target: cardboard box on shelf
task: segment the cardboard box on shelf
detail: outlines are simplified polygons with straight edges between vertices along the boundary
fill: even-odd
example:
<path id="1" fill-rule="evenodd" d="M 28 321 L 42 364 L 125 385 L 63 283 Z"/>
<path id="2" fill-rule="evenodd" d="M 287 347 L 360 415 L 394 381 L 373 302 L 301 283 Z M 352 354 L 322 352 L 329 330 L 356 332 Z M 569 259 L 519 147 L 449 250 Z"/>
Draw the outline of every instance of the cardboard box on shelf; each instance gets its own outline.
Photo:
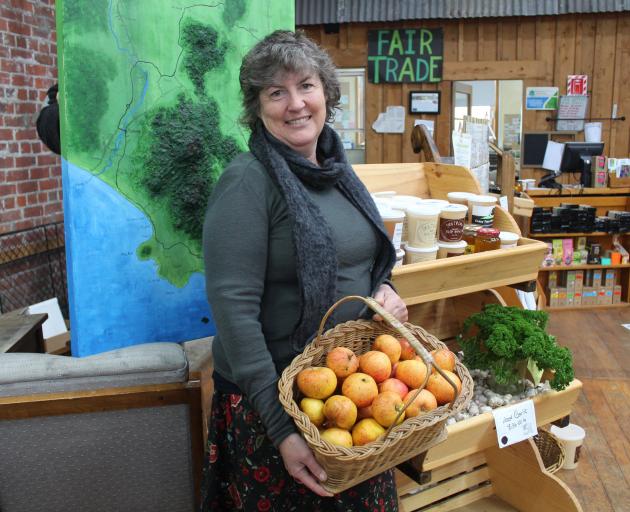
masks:
<path id="1" fill-rule="evenodd" d="M 583 288 L 583 283 L 584 271 L 582 270 L 578 270 L 576 271 L 575 272 L 575 291 L 580 293 Z"/>
<path id="2" fill-rule="evenodd" d="M 615 289 L 611 288 L 606 287 L 608 288 L 604 288 L 604 292 L 605 296 L 603 304 L 608 304 L 608 305 L 613 303 L 613 298 L 614 290 Z"/>
<path id="3" fill-rule="evenodd" d="M 574 306 L 581 306 L 582 304 L 582 292 L 581 290 L 579 291 L 576 290 L 574 294 Z"/>
<path id="4" fill-rule="evenodd" d="M 558 297 L 559 293 L 557 287 L 556 289 L 555 287 L 550 289 L 549 295 L 550 299 L 549 306 L 552 307 L 558 307 Z"/>
<path id="5" fill-rule="evenodd" d="M 615 285 L 613 289 L 613 304 L 616 304 L 621 302 L 621 297 L 622 289 L 621 285 Z"/>
<path id="6" fill-rule="evenodd" d="M 616 271 L 613 269 L 606 269 L 603 273 L 603 284 L 605 287 L 614 286 L 616 279 Z"/>

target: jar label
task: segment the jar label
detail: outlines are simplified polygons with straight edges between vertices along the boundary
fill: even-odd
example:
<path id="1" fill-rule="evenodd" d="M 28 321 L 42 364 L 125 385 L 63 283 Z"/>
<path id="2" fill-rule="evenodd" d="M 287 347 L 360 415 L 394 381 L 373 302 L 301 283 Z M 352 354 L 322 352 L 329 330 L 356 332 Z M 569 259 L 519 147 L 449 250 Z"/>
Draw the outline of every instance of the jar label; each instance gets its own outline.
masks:
<path id="1" fill-rule="evenodd" d="M 440 218 L 439 235 L 439 239 L 446 242 L 456 242 L 461 240 L 463 232 L 464 219 L 446 219 Z"/>
<path id="2" fill-rule="evenodd" d="M 494 205 L 473 205 L 472 210 L 472 223 L 486 227 L 492 227 L 494 218 L 493 212 L 494 208 Z"/>
<path id="3" fill-rule="evenodd" d="M 437 222 L 437 217 L 434 220 L 422 221 L 416 223 L 415 238 L 409 240 L 410 244 L 419 247 L 428 246 L 432 246 L 435 242 Z"/>

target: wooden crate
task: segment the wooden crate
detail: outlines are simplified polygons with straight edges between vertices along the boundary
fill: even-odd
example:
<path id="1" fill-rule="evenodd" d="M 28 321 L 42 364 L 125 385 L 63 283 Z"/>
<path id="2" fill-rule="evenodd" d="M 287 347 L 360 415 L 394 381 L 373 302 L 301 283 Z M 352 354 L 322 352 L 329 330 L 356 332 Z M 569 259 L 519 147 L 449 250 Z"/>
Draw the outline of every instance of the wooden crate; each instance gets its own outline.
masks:
<path id="1" fill-rule="evenodd" d="M 613 174 L 609 174 L 609 187 L 612 188 L 623 188 L 630 187 L 630 177 L 622 177 L 618 178 Z"/>
<path id="2" fill-rule="evenodd" d="M 556 477 L 547 472 L 532 440 L 524 441 L 506 448 L 498 448 L 493 417 L 489 412 L 446 427 L 448 435 L 446 440 L 428 451 L 424 460 L 417 463 L 417 469 L 427 477 L 426 483 L 420 484 L 398 471 L 396 475 L 401 508 L 404 512 L 427 511 L 536 511 L 581 512 L 581 508 L 577 500 L 568 487 Z M 575 379 L 565 390 L 534 397 L 537 424 L 541 426 L 567 416 L 570 412 L 581 391 L 582 383 Z"/>
<path id="3" fill-rule="evenodd" d="M 408 305 L 416 304 L 502 286 L 535 280 L 547 246 L 539 241 L 521 238 L 517 247 L 406 265 L 394 269 L 392 279 L 398 292 Z M 424 198 L 447 199 L 447 193 L 453 191 L 481 193 L 479 182 L 469 170 L 460 166 L 436 163 L 402 163 L 398 164 L 371 164 L 354 166 L 355 172 L 371 192 L 391 190 L 400 194 L 413 195 Z M 521 233 L 519 226 L 507 211 L 497 205 L 495 209 L 494 227 L 500 230 Z"/>

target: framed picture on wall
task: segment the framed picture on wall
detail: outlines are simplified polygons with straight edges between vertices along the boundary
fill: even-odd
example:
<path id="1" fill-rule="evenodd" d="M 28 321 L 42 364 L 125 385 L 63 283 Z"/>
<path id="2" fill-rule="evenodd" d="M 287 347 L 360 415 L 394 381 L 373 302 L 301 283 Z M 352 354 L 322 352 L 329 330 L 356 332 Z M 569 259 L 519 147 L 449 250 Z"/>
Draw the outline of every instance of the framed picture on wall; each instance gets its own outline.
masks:
<path id="1" fill-rule="evenodd" d="M 410 91 L 409 96 L 409 110 L 410 114 L 440 114 L 440 91 Z"/>

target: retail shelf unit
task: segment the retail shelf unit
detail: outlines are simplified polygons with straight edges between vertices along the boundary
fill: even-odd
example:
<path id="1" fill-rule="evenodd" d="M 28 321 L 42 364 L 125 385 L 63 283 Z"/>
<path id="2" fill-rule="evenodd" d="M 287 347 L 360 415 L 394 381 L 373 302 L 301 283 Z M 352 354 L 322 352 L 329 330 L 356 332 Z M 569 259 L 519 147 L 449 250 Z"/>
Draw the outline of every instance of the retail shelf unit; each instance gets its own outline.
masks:
<path id="1" fill-rule="evenodd" d="M 487 413 L 447 427 L 447 440 L 429 450 L 423 460 L 419 459 L 410 462 L 414 479 L 397 472 L 401 509 L 406 512 L 421 511 L 469 510 L 508 510 L 530 510 L 532 503 L 531 488 L 539 489 L 541 507 L 550 502 L 554 503 L 554 510 L 565 512 L 581 512 L 581 508 L 571 491 L 559 480 L 545 471 L 532 440 L 528 440 L 504 449 L 498 449 L 492 414 Z M 394 269 L 392 280 L 398 292 L 408 305 L 411 321 L 420 325 L 442 339 L 458 327 L 454 313 L 457 309 L 478 308 L 490 301 L 504 303 L 494 288 L 535 282 L 547 246 L 540 241 L 522 238 L 516 247 L 407 265 Z M 467 168 L 432 162 L 414 163 L 357 165 L 353 167 L 370 192 L 389 191 L 426 198 L 445 199 L 449 191 L 481 193 L 478 181 Z M 581 389 L 581 382 L 575 381 L 564 392 L 551 393 L 535 400 L 537 422 L 541 425 L 567 416 Z M 522 233 L 508 211 L 496 206 L 494 226 L 501 230 Z M 509 475 L 517 464 L 523 469 L 517 482 Z M 459 301 L 457 308 L 449 309 L 444 304 Z M 492 500 L 491 509 L 485 508 L 487 500 Z"/>

